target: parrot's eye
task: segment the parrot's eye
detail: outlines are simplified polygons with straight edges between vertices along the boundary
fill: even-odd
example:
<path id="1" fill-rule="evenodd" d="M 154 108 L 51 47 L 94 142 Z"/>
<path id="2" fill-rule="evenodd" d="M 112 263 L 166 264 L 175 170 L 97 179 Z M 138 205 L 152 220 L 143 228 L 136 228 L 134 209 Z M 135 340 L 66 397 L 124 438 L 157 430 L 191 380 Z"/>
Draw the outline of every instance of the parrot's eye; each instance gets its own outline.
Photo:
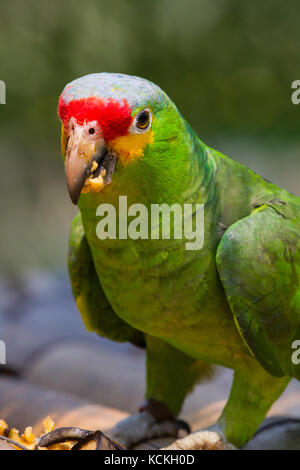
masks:
<path id="1" fill-rule="evenodd" d="M 88 137 L 93 140 L 97 139 L 97 138 L 101 137 L 102 133 L 98 122 L 97 121 L 94 121 L 90 122 L 86 122 L 84 126 L 85 134 Z"/>
<path id="2" fill-rule="evenodd" d="M 151 121 L 151 114 L 149 110 L 146 109 L 141 111 L 137 114 L 135 121 L 136 125 L 137 128 L 141 130 L 145 130 L 148 128 Z"/>

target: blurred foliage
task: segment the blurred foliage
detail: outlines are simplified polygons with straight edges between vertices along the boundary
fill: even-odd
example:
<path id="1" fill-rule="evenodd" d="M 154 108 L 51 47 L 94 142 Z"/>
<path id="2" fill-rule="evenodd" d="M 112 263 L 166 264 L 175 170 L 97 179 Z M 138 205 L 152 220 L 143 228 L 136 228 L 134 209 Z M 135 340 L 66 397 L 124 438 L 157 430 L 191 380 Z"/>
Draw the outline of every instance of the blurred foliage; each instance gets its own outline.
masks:
<path id="1" fill-rule="evenodd" d="M 26 266 L 54 266 L 65 258 L 67 230 L 73 211 L 65 193 L 63 170 L 59 157 L 59 125 L 56 113 L 58 96 L 67 82 L 84 74 L 104 71 L 119 72 L 143 76 L 160 85 L 172 98 L 202 139 L 224 151 L 230 150 L 229 140 L 249 139 L 272 144 L 281 138 L 281 149 L 295 141 L 295 148 L 299 147 L 300 108 L 291 104 L 291 82 L 300 78 L 300 0 L 254 0 L 250 2 L 238 0 L 155 0 L 144 2 L 133 0 L 54 0 L 47 2 L 32 0 L 11 0 L 1 4 L 0 31 L 0 78 L 7 83 L 7 105 L 0 106 L 1 176 L 0 200 L 1 204 L 3 242 L 0 253 L 6 271 L 19 269 L 19 264 Z M 275 154 L 286 165 L 294 164 L 294 157 L 288 159 L 289 152 L 279 152 Z M 270 148 L 261 154 L 262 159 L 275 155 Z M 251 159 L 243 161 L 251 166 Z"/>
<path id="2" fill-rule="evenodd" d="M 216 132 L 276 132 L 297 133 L 299 128 L 299 113 L 291 104 L 291 81 L 298 78 L 300 66 L 300 5 L 298 0 L 263 0 L 248 2 L 237 0 L 156 0 L 145 2 L 134 0 L 113 0 L 109 2 L 96 0 L 54 0 L 50 2 L 12 0 L 1 5 L 0 38 L 1 78 L 7 82 L 9 107 L 1 111 L 1 125 L 4 117 L 7 125 L 20 127 L 31 142 L 33 130 L 36 138 L 52 140 L 56 130 L 56 122 L 53 118 L 58 95 L 67 81 L 91 71 L 116 71 L 144 76 L 156 82 L 169 93 L 189 120 L 203 133 Z"/>

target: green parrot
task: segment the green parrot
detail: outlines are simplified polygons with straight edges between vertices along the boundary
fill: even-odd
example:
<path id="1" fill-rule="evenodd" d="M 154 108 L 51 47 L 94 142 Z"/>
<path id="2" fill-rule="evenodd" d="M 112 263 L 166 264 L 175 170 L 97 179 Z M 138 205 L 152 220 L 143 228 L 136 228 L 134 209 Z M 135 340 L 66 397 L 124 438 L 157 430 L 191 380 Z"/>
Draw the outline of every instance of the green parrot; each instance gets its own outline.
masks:
<path id="1" fill-rule="evenodd" d="M 176 441 L 169 449 L 187 449 L 240 448 L 253 436 L 271 406 L 283 392 L 292 377 L 300 379 L 300 365 L 293 358 L 295 341 L 300 338 L 300 198 L 269 182 L 246 167 L 204 144 L 181 115 L 174 103 L 158 86 L 143 78 L 113 73 L 95 73 L 75 80 L 66 86 L 60 97 L 58 111 L 62 124 L 62 148 L 68 190 L 73 203 L 78 205 L 80 211 L 72 223 L 68 263 L 71 282 L 78 309 L 88 330 L 116 341 L 127 341 L 146 348 L 146 400 L 136 414 L 117 424 L 112 433 L 113 438 L 128 448 L 144 439 L 168 434 L 177 438 L 179 429 L 187 427 L 177 417 L 187 394 L 200 379 L 207 374 L 212 364 L 217 364 L 234 370 L 234 377 L 228 401 L 217 423 L 209 429 L 196 431 Z M 171 220 L 171 237 L 146 237 L 141 227 L 136 237 L 125 236 L 133 217 L 123 218 L 120 196 L 126 196 L 128 207 L 146 207 L 150 214 L 153 206 L 204 207 L 203 243 L 200 249 L 186 249 L 187 237 L 175 238 L 175 218 Z M 114 209 L 115 230 L 108 229 L 105 236 L 99 236 L 99 221 L 109 207 Z M 197 209 L 191 213 L 192 223 L 196 223 Z"/>

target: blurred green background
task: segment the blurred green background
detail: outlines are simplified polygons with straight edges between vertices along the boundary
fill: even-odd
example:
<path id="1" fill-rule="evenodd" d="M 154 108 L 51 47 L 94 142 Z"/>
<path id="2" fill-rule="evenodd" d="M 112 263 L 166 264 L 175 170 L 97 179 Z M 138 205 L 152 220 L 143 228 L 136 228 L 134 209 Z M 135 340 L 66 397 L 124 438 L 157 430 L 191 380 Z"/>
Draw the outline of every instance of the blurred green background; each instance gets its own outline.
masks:
<path id="1" fill-rule="evenodd" d="M 33 0 L 11 0 L 1 3 L 0 32 L 0 79 L 5 81 L 7 86 L 7 105 L 0 105 L 1 178 L 0 191 L 1 225 L 0 273 L 9 276 L 40 269 L 58 269 L 65 266 L 68 233 L 70 222 L 75 212 L 67 194 L 59 146 L 60 127 L 56 113 L 57 102 L 60 92 L 66 83 L 83 74 L 102 71 L 119 72 L 143 76 L 159 84 L 174 100 L 183 114 L 205 142 L 247 165 L 278 184 L 300 195 L 300 107 L 291 103 L 291 82 L 300 78 L 300 0 L 254 0 L 250 2 L 238 0 L 155 0 L 144 2 L 133 0 L 53 0 L 49 2 Z"/>

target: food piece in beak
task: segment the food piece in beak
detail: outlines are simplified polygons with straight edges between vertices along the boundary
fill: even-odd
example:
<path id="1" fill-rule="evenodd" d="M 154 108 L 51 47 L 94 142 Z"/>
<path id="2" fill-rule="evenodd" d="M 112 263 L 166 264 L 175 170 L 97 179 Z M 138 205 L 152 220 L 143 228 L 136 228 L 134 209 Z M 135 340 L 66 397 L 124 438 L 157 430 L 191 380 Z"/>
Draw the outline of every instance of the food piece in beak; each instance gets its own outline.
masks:
<path id="1" fill-rule="evenodd" d="M 116 158 L 113 154 L 106 152 L 104 157 L 100 158 L 99 163 L 95 160 L 93 161 L 90 172 L 89 176 L 86 180 L 82 189 L 81 193 L 96 192 L 100 192 L 103 187 L 111 182 L 111 178 L 114 171 L 116 162 Z"/>
<path id="2" fill-rule="evenodd" d="M 66 154 L 65 168 L 68 190 L 73 203 L 77 205 L 81 192 L 99 192 L 104 185 L 111 182 L 111 177 L 115 169 L 116 157 L 108 152 L 103 138 L 93 139 L 87 137 L 84 128 L 76 124 L 69 138 Z"/>

